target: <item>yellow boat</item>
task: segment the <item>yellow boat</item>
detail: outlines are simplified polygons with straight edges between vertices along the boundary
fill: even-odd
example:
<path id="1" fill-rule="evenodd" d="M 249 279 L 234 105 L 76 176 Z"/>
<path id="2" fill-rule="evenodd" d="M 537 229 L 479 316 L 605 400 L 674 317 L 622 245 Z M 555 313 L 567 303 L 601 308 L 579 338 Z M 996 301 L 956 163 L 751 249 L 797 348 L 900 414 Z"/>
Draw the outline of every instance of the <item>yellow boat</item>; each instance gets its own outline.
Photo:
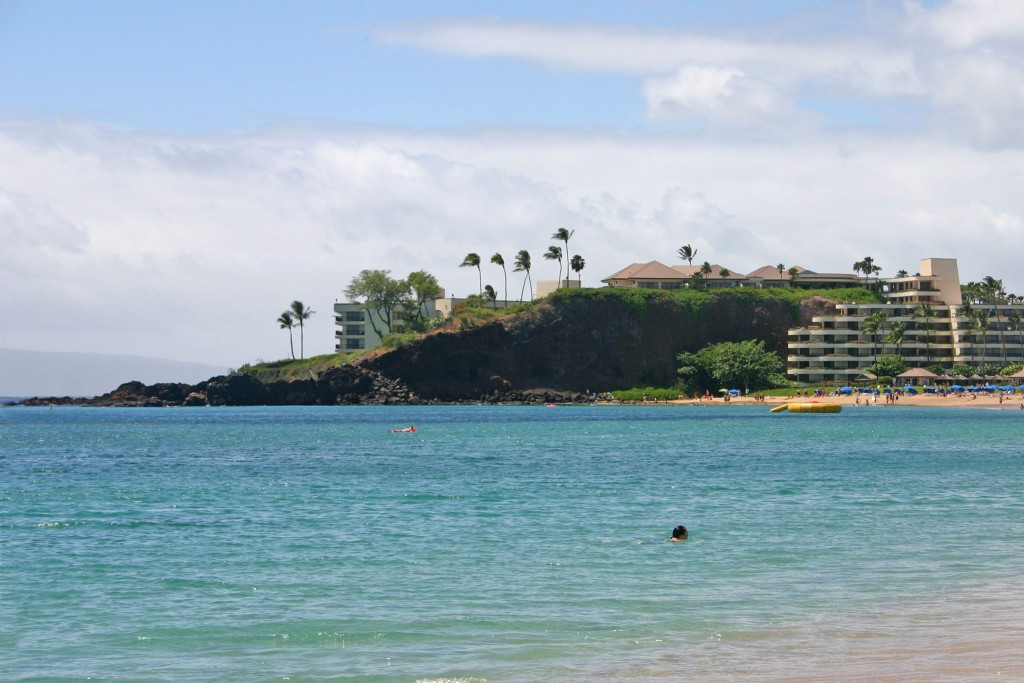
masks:
<path id="1" fill-rule="evenodd" d="M 842 406 L 838 404 L 828 403 L 790 403 L 773 407 L 770 412 L 774 413 L 787 411 L 795 413 L 838 413 L 842 411 Z"/>

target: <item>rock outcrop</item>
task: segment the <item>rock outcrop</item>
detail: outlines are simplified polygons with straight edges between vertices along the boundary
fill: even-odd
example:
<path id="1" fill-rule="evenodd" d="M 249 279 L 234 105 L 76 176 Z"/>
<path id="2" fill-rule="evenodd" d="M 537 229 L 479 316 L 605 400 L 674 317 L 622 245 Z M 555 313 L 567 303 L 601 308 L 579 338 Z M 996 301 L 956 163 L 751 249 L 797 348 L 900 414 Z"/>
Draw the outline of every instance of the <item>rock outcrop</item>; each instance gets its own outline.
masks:
<path id="1" fill-rule="evenodd" d="M 535 403 L 587 401 L 590 394 L 641 385 L 670 386 L 676 381 L 677 354 L 700 349 L 709 344 L 757 338 L 785 357 L 787 329 L 834 309 L 834 302 L 816 296 L 797 306 L 781 298 L 730 293 L 687 299 L 588 290 L 562 293 L 520 314 L 498 318 L 458 330 L 439 330 L 400 347 L 365 357 L 356 362 L 334 367 L 311 379 L 265 383 L 246 373 L 214 377 L 197 385 L 124 383 L 115 390 L 94 399 L 30 399 L 23 404 L 72 403 L 105 406 L 201 406 L 405 404 L 445 402 Z"/>

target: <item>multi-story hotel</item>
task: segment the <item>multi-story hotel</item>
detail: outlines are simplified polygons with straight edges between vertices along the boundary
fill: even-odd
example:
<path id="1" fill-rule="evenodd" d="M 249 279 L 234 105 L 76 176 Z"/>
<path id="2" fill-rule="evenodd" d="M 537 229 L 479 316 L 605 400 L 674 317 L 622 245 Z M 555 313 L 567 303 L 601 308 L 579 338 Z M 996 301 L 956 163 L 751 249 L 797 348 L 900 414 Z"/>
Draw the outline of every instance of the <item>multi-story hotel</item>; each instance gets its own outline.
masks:
<path id="1" fill-rule="evenodd" d="M 815 316 L 810 326 L 789 329 L 787 366 L 789 375 L 797 381 L 814 384 L 826 382 L 848 383 L 863 375 L 881 354 L 898 354 L 912 367 L 940 366 L 946 369 L 958 364 L 977 366 L 984 364 L 1005 365 L 1024 361 L 1024 344 L 1018 320 L 1024 315 L 1024 305 L 973 305 L 974 310 L 984 313 L 981 317 L 965 315 L 956 259 L 931 258 L 921 260 L 919 273 L 911 276 L 882 279 L 878 283 L 886 303 L 861 304 L 838 303 L 834 314 Z M 902 330 L 901 340 L 888 341 L 895 322 Z"/>

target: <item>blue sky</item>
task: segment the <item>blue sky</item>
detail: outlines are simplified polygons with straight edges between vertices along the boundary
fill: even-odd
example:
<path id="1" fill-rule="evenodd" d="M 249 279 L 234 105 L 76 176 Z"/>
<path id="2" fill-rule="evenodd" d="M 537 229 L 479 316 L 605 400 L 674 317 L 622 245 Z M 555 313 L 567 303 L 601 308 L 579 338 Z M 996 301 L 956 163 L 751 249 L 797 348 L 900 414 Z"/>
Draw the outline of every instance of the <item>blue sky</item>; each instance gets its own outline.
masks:
<path id="1" fill-rule="evenodd" d="M 855 26 L 863 11 L 850 2 L 519 2 L 387 2 L 365 3 L 307 2 L 45 2 L 6 2 L 0 10 L 0 106 L 29 115 L 84 118 L 115 125 L 178 131 L 193 131 L 257 125 L 285 118 L 310 118 L 349 123 L 414 126 L 523 125 L 562 126 L 650 126 L 636 80 L 621 74 L 561 70 L 500 56 L 471 59 L 380 42 L 378 30 L 452 18 L 528 21 L 566 25 L 582 23 L 756 34 L 784 30 L 790 20 L 802 31 L 823 34 Z M 805 102 L 841 121 L 878 120 L 878 108 L 854 101 L 838 102 L 811 96 Z"/>
<path id="2" fill-rule="evenodd" d="M 958 0 L 526 2 L 69 2 L 0 0 L 0 273 L 1 347 L 126 353 L 228 365 L 282 356 L 286 338 L 272 321 L 296 297 L 318 310 L 306 334 L 309 351 L 333 350 L 331 304 L 363 268 L 390 268 L 396 276 L 427 268 L 455 295 L 476 291 L 476 275 L 458 267 L 466 252 L 513 254 L 526 247 L 535 256 L 534 280 L 557 278 L 557 264 L 540 260 L 558 226 L 573 227 L 589 285 L 633 262 L 675 262 L 678 247 L 689 242 L 711 261 L 738 273 L 781 262 L 823 272 L 851 272 L 852 263 L 871 254 L 889 275 L 928 257 L 957 257 L 964 281 L 992 275 L 1024 294 L 1017 256 L 1024 246 L 1024 4 L 1015 0 Z M 483 280 L 498 285 L 503 274 L 488 270 Z"/>

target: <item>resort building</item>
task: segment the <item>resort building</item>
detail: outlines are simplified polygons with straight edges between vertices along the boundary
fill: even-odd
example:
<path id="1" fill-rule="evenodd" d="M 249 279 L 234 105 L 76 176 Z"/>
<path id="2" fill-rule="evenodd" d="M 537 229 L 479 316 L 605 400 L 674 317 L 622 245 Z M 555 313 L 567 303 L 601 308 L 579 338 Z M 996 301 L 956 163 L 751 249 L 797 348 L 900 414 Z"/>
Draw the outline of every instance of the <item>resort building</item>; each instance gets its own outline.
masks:
<path id="1" fill-rule="evenodd" d="M 921 260 L 919 274 L 878 280 L 878 285 L 885 302 L 869 304 L 838 303 L 834 314 L 815 316 L 809 326 L 790 329 L 788 333 L 787 373 L 798 382 L 813 384 L 832 382 L 846 384 L 862 376 L 880 355 L 899 355 L 910 366 L 920 368 L 934 366 L 948 369 L 955 365 L 1007 364 L 1024 362 L 1024 343 L 1021 332 L 1021 319 L 1024 315 L 1024 306 L 1017 304 L 963 305 L 956 258 L 929 258 Z"/>
<path id="2" fill-rule="evenodd" d="M 378 310 L 365 309 L 363 304 L 358 302 L 340 302 L 336 301 L 334 305 L 336 352 L 373 349 L 381 345 L 382 337 L 388 335 L 389 329 Z M 423 307 L 422 316 L 429 318 L 447 318 L 460 305 L 466 302 L 467 298 L 444 297 L 442 291 L 442 296 L 436 299 L 427 301 Z M 410 312 L 398 305 L 391 313 L 392 325 L 390 330 L 397 333 L 403 331 L 414 312 Z M 518 303 L 501 300 L 486 303 L 500 308 Z"/>
<path id="3" fill-rule="evenodd" d="M 710 268 L 703 266 L 682 265 L 668 266 L 657 261 L 651 261 L 646 263 L 634 263 L 601 281 L 612 287 L 635 287 L 651 289 L 679 289 L 700 286 L 707 289 L 717 289 L 739 287 L 753 287 L 820 288 L 838 288 L 863 286 L 855 274 L 837 273 L 819 273 L 797 266 L 789 269 L 766 265 L 750 273 L 745 274 L 718 264 L 709 264 Z"/>

